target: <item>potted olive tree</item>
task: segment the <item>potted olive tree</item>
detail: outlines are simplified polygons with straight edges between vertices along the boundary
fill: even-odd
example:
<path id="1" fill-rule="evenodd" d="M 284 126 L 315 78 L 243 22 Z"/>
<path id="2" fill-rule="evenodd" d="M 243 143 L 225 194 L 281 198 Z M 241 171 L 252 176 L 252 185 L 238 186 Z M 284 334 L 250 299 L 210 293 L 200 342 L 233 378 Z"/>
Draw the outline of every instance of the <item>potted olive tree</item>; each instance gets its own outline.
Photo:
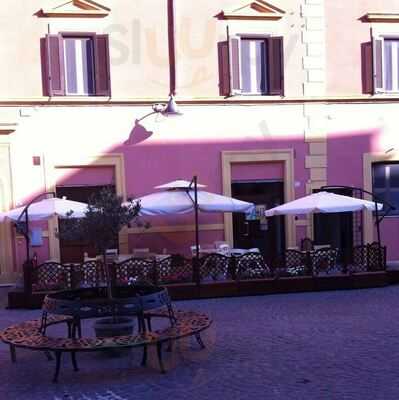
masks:
<path id="1" fill-rule="evenodd" d="M 112 300 L 113 293 L 110 266 L 107 262 L 107 250 L 115 247 L 115 242 L 121 230 L 125 227 L 133 223 L 140 225 L 140 221 L 138 217 L 140 206 L 139 202 L 130 199 L 125 203 L 121 197 L 116 195 L 113 190 L 106 188 L 89 198 L 87 211 L 84 218 L 77 219 L 69 218 L 60 231 L 60 237 L 65 240 L 84 240 L 89 244 L 94 246 L 98 254 L 102 255 L 102 261 L 104 265 L 107 287 L 107 293 L 109 300 Z M 134 324 L 133 320 L 129 318 L 113 316 L 114 317 L 96 320 L 94 327 L 96 331 L 96 335 L 101 337 L 125 335 L 132 333 Z"/>

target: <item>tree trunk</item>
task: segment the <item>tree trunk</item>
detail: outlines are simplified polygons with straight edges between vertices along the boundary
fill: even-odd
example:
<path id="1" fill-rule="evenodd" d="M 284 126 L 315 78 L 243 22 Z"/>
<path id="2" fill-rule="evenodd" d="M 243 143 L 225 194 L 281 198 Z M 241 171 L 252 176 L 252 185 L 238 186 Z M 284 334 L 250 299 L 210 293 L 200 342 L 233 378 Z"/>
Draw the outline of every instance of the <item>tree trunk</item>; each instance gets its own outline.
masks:
<path id="1" fill-rule="evenodd" d="M 107 288 L 107 295 L 109 300 L 112 300 L 113 298 L 112 293 L 112 289 L 111 274 L 109 268 L 109 264 L 107 263 L 106 256 L 106 250 L 104 250 L 103 255 L 104 268 L 106 280 Z"/>

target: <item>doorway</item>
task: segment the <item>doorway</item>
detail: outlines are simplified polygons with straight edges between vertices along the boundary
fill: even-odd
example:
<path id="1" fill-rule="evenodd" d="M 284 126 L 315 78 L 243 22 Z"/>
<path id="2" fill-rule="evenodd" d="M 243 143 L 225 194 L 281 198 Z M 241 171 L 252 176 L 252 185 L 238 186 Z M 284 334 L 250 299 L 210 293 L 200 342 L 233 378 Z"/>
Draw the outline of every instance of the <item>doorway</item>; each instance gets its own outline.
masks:
<path id="1" fill-rule="evenodd" d="M 314 214 L 313 220 L 314 228 L 314 241 L 316 245 L 329 245 L 333 248 L 341 249 L 340 254 L 343 255 L 352 249 L 354 244 L 354 223 L 355 225 L 354 213 L 350 212 L 346 212 L 342 213 L 324 213 Z M 327 191 L 341 195 L 353 197 L 353 191 L 349 188 L 335 188 Z M 315 190 L 314 193 L 321 191 L 319 190 Z"/>
<path id="2" fill-rule="evenodd" d="M 97 255 L 96 249 L 85 240 L 64 240 L 60 237 L 60 255 L 61 263 L 80 263 L 84 261 L 84 253 L 87 253 L 89 257 L 94 257 Z M 99 193 L 104 189 L 110 189 L 115 192 L 115 185 L 100 185 L 98 186 L 56 186 L 56 195 L 60 198 L 65 197 L 69 200 L 88 203 L 90 197 Z M 65 220 L 59 219 L 60 230 L 63 228 L 62 225 L 67 223 Z M 116 237 L 113 248 L 118 248 L 118 237 Z"/>
<path id="3" fill-rule="evenodd" d="M 258 248 L 269 263 L 283 252 L 285 248 L 285 225 L 283 216 L 277 216 L 266 219 L 264 215 L 265 210 L 284 203 L 284 183 L 280 180 L 268 180 L 266 181 L 236 181 L 232 183 L 232 193 L 233 197 L 244 201 L 253 202 L 256 206 L 256 212 L 252 217 L 237 213 L 233 214 L 233 227 L 234 247 L 243 249 Z"/>

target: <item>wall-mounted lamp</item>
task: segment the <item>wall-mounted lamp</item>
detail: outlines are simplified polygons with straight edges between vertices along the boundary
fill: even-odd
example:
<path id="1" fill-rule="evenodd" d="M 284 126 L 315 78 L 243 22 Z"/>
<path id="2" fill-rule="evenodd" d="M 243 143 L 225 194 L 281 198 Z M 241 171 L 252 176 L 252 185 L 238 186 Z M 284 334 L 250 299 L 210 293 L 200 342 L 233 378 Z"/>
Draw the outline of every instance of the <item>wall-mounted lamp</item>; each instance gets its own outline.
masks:
<path id="1" fill-rule="evenodd" d="M 168 103 L 164 104 L 157 103 L 152 106 L 153 110 L 155 113 L 159 113 L 167 117 L 172 116 L 178 116 L 183 114 L 179 111 L 179 110 L 178 106 L 175 100 L 173 95 L 170 95 L 169 98 Z"/>

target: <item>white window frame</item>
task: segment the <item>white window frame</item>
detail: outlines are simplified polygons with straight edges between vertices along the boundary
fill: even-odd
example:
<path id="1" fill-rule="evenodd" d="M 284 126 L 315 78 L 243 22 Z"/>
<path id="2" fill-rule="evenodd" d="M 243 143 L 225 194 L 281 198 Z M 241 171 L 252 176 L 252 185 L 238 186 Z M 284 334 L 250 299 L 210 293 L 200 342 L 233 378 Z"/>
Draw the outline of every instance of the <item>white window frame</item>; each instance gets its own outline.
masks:
<path id="1" fill-rule="evenodd" d="M 385 88 L 386 80 L 386 71 L 385 48 L 385 40 L 397 40 L 399 44 L 399 34 L 383 34 L 373 37 L 373 54 L 374 60 L 373 64 L 374 72 L 376 68 L 376 40 L 382 40 L 382 46 L 381 50 L 382 58 L 381 62 L 382 64 L 382 88 L 375 89 L 375 94 L 386 94 L 395 95 L 399 94 L 399 81 L 398 86 L 396 90 L 389 90 Z M 399 56 L 398 58 L 398 71 L 399 69 Z M 375 73 L 374 74 L 373 79 L 375 79 Z"/>
<path id="2" fill-rule="evenodd" d="M 234 95 L 242 94 L 242 83 L 241 78 L 242 74 L 241 57 L 241 35 L 236 34 L 238 35 L 233 35 L 229 37 L 229 56 L 230 80 L 231 94 Z M 238 62 L 239 76 L 240 88 L 238 89 L 232 88 L 234 87 L 233 82 L 234 77 L 232 53 L 233 49 L 232 48 L 232 39 L 236 39 L 239 40 L 238 53 Z"/>
<path id="3" fill-rule="evenodd" d="M 232 94 L 240 94 L 246 96 L 263 96 L 268 95 L 268 92 L 242 92 L 242 71 L 241 52 L 242 48 L 241 45 L 243 39 L 266 40 L 272 36 L 271 34 L 247 33 L 238 33 L 229 37 L 229 39 L 239 39 L 238 58 L 239 62 L 238 62 L 240 85 L 240 90 L 234 89 L 231 90 Z M 230 60 L 230 76 L 233 77 L 233 65 L 231 57 Z M 232 49 L 231 40 L 229 40 L 229 53 L 231 56 Z M 233 87 L 232 82 L 231 83 L 231 87 Z"/>
<path id="4" fill-rule="evenodd" d="M 243 81 L 241 57 L 241 45 L 243 40 L 249 40 L 247 41 L 256 40 L 263 40 L 265 44 L 267 39 L 266 37 L 256 37 L 252 35 L 250 36 L 242 36 L 240 39 L 240 78 L 241 86 Z M 263 96 L 268 94 L 268 91 L 252 92 L 243 92 L 241 87 L 241 93 L 244 95 L 253 96 Z M 267 44 L 265 47 L 266 53 L 266 58 L 267 56 L 268 57 L 267 50 Z M 265 78 L 267 82 L 267 71 L 266 73 L 266 77 Z M 267 59 L 267 63 L 269 62 L 268 58 Z"/>
<path id="5" fill-rule="evenodd" d="M 63 36 L 62 40 L 64 41 L 64 55 L 63 53 L 64 61 L 64 68 L 65 90 L 65 96 L 93 96 L 96 94 L 95 81 L 95 72 L 96 74 L 94 58 L 95 57 L 94 53 L 95 49 L 94 50 L 95 43 L 92 36 Z M 67 54 L 65 43 L 66 40 L 72 40 L 78 41 L 77 40 L 87 39 L 91 41 L 92 55 L 92 66 L 93 76 L 92 75 L 93 94 L 88 92 L 86 94 L 83 90 L 76 93 L 72 93 L 68 92 L 68 87 Z M 79 59 L 79 61 L 77 56 L 76 61 L 76 68 L 83 62 L 83 58 Z M 79 81 L 77 81 L 77 89 L 80 89 Z M 81 52 L 79 56 L 82 56 Z M 79 49 L 78 53 L 81 51 Z"/>

